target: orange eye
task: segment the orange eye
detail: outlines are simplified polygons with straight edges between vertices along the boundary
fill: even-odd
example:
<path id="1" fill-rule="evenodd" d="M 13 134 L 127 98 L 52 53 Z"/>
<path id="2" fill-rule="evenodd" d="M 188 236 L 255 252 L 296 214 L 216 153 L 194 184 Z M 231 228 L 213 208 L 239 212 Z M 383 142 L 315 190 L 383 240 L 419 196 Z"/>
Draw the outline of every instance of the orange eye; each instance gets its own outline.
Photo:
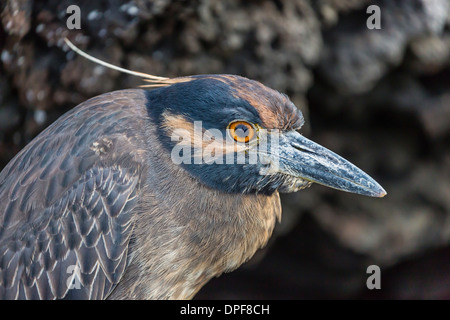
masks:
<path id="1" fill-rule="evenodd" d="M 251 140 L 254 136 L 255 134 L 255 130 L 253 126 L 249 123 L 244 121 L 236 121 L 231 123 L 230 123 L 228 127 L 229 131 L 230 134 L 233 139 L 238 142 L 247 142 Z"/>

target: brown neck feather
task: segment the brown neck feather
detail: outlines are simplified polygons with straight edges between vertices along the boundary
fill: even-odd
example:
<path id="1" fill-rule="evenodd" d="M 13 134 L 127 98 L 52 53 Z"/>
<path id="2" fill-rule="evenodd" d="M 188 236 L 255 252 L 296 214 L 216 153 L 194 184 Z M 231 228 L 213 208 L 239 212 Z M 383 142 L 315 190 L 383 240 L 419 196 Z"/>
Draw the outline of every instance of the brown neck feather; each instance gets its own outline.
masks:
<path id="1" fill-rule="evenodd" d="M 158 142 L 154 128 L 148 127 L 147 131 L 150 151 L 148 155 L 149 165 L 146 188 L 142 190 L 141 199 L 133 233 L 133 242 L 129 249 L 129 265 L 123 279 L 110 298 L 161 299 L 190 299 L 210 278 L 235 269 L 252 257 L 257 250 L 265 245 L 272 233 L 276 220 L 281 218 L 281 207 L 278 192 L 270 196 L 249 194 L 230 194 L 208 188 L 189 175 L 185 170 L 172 162 L 168 153 Z M 126 283 L 132 288 L 125 292 L 122 288 L 122 283 Z"/>

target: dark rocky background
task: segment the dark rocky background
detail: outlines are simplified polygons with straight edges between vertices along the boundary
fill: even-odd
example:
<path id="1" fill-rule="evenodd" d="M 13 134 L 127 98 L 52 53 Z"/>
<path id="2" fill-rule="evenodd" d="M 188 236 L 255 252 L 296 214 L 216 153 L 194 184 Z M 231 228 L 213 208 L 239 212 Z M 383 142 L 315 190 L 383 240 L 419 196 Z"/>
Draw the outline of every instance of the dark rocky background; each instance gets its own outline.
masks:
<path id="1" fill-rule="evenodd" d="M 270 245 L 242 268 L 212 281 L 198 294 L 197 298 L 339 298 L 450 298 L 450 0 L 406 0 L 378 1 L 352 0 L 174 1 L 170 0 L 140 1 L 44 1 L 10 0 L 1 2 L 0 47 L 0 168 L 43 129 L 63 113 L 84 100 L 101 93 L 142 84 L 140 80 L 96 65 L 70 52 L 62 40 L 66 35 L 79 47 L 104 60 L 131 69 L 169 77 L 207 73 L 231 73 L 250 77 L 287 94 L 306 116 L 305 134 L 357 164 L 383 185 L 389 194 L 384 199 L 373 199 L 339 192 L 316 185 L 305 191 L 283 196 L 284 216 Z M 382 274 L 382 290 L 366 289 L 366 267 L 372 264 L 380 265 Z M 381 7 L 381 30 L 368 30 L 366 9 L 371 3 Z M 75 3 L 81 7 L 81 30 L 68 30 L 66 8 Z"/>

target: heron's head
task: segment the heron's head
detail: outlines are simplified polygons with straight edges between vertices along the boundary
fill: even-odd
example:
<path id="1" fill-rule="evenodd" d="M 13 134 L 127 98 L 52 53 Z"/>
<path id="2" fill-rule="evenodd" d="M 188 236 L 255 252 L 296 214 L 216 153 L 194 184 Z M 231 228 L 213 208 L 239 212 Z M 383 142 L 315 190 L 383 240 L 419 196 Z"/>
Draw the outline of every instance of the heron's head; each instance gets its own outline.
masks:
<path id="1" fill-rule="evenodd" d="M 304 121 L 302 114 L 287 96 L 267 87 L 256 81 L 233 75 L 203 75 L 184 78 L 174 84 L 148 92 L 149 112 L 158 126 L 160 140 L 170 154 L 172 162 L 181 166 L 202 183 L 210 187 L 228 192 L 243 193 L 261 193 L 270 194 L 277 190 L 281 192 L 294 192 L 315 183 L 340 190 L 375 197 L 382 197 L 387 193 L 375 180 L 345 159 L 322 146 L 304 137 L 300 131 Z"/>

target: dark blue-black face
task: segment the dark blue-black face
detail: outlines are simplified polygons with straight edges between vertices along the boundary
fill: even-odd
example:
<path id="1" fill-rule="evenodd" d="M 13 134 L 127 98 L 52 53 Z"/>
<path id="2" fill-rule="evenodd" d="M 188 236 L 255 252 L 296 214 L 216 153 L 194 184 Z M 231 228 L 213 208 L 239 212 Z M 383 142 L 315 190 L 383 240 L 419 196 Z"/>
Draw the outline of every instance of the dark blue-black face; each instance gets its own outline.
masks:
<path id="1" fill-rule="evenodd" d="M 158 130 L 161 143 L 171 154 L 173 162 L 180 165 L 203 184 L 211 188 L 232 193 L 257 193 L 270 194 L 276 191 L 285 192 L 294 192 L 316 182 L 338 189 L 374 196 L 381 196 L 384 191 L 375 181 L 347 161 L 300 135 L 297 131 L 303 124 L 303 117 L 301 113 L 286 96 L 255 81 L 232 75 L 203 75 L 190 77 L 166 87 L 147 92 L 149 114 L 159 126 Z M 330 167 L 326 166 L 324 161 L 330 161 Z"/>

